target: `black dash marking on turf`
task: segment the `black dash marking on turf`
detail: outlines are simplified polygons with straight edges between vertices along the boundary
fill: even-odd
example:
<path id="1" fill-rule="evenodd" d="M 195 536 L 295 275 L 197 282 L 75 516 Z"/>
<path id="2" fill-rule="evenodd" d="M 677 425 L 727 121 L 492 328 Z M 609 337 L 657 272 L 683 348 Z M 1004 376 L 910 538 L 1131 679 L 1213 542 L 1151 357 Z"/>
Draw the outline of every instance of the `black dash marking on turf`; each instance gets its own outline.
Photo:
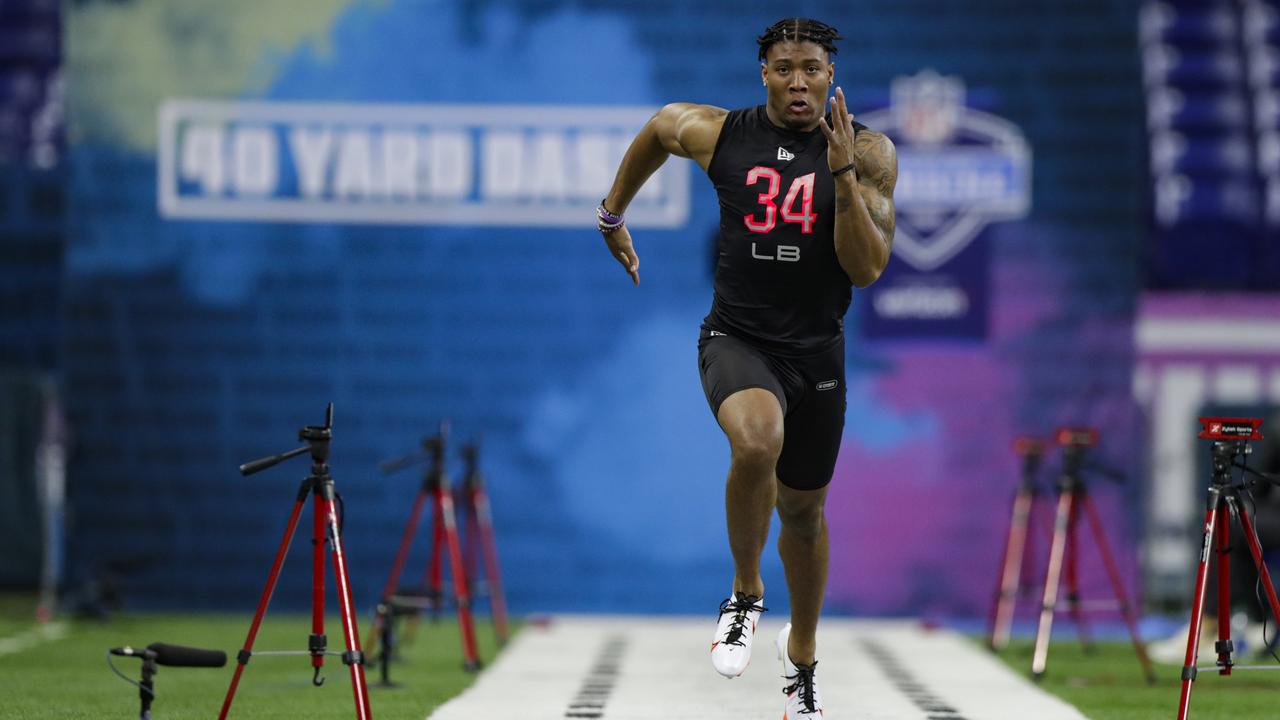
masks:
<path id="1" fill-rule="evenodd" d="M 918 707 L 925 711 L 927 720 L 967 720 L 960 712 L 939 698 L 922 685 L 888 648 L 876 641 L 867 639 L 860 639 L 859 643 L 878 664 L 892 683 Z"/>
<path id="2" fill-rule="evenodd" d="M 602 649 L 588 672 L 578 692 L 565 711 L 564 718 L 601 718 L 608 698 L 617 682 L 622 655 L 626 648 L 625 636 L 615 635 L 605 639 Z"/>

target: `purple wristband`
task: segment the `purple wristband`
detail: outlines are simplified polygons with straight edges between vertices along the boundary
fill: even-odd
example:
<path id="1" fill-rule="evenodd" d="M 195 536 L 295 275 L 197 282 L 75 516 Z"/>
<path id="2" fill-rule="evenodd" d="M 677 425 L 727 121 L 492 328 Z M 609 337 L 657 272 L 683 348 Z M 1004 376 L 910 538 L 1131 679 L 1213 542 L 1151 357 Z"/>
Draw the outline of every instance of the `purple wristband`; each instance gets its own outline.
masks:
<path id="1" fill-rule="evenodd" d="M 605 207 L 603 198 L 597 209 L 598 229 L 606 234 L 613 232 L 624 225 L 624 215 L 611 213 Z"/>
<path id="2" fill-rule="evenodd" d="M 604 223 L 610 225 L 620 225 L 623 221 L 623 215 L 619 214 L 614 214 L 607 210 L 603 198 L 597 209 L 598 219 Z"/>

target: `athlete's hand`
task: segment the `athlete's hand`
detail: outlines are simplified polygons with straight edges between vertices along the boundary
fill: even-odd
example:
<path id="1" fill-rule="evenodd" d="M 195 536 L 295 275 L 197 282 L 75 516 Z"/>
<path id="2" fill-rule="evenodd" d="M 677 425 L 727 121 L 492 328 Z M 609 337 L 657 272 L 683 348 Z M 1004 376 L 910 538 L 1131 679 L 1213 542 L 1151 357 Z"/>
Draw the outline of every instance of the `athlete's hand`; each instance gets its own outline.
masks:
<path id="1" fill-rule="evenodd" d="M 828 142 L 828 156 L 829 170 L 834 171 L 846 167 L 855 160 L 854 151 L 855 132 L 853 126 L 853 116 L 848 109 L 846 99 L 841 88 L 837 87 L 833 98 L 829 101 L 831 113 L 831 125 L 828 125 L 825 117 L 820 119 L 820 126 Z M 850 172 L 856 181 L 858 170 L 855 166 Z"/>
<path id="2" fill-rule="evenodd" d="M 613 258 L 621 264 L 636 285 L 640 282 L 638 273 L 639 259 L 634 249 L 628 228 L 624 225 L 611 233 L 603 235 L 605 241 Z"/>

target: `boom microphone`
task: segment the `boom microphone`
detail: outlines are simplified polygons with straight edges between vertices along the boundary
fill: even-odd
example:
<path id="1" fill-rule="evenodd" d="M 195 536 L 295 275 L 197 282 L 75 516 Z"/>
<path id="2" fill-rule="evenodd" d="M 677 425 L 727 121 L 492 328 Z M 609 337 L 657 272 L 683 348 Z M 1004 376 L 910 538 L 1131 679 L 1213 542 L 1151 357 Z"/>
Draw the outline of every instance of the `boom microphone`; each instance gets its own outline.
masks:
<path id="1" fill-rule="evenodd" d="M 110 649 L 110 653 L 114 655 L 152 659 L 159 665 L 175 667 L 223 667 L 226 663 L 226 655 L 224 651 L 189 647 L 157 642 L 143 648 L 136 648 L 127 646 Z"/>
<path id="2" fill-rule="evenodd" d="M 223 667 L 226 663 L 226 652 L 219 650 L 212 650 L 175 645 L 157 642 L 149 645 L 147 649 L 156 653 L 156 662 L 160 665 L 179 667 Z"/>

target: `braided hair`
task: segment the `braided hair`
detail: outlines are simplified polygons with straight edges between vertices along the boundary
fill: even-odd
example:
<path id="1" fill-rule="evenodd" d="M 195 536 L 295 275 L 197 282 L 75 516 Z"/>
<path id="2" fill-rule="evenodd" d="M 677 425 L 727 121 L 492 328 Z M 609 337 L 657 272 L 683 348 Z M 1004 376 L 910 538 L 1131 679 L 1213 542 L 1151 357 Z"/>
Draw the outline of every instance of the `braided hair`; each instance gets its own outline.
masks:
<path id="1" fill-rule="evenodd" d="M 756 39 L 759 46 L 759 61 L 765 61 L 769 48 L 779 42 L 812 42 L 822 47 L 829 54 L 836 54 L 835 41 L 843 39 L 836 29 L 820 21 L 806 18 L 790 18 L 779 21 L 765 30 L 765 32 Z"/>

